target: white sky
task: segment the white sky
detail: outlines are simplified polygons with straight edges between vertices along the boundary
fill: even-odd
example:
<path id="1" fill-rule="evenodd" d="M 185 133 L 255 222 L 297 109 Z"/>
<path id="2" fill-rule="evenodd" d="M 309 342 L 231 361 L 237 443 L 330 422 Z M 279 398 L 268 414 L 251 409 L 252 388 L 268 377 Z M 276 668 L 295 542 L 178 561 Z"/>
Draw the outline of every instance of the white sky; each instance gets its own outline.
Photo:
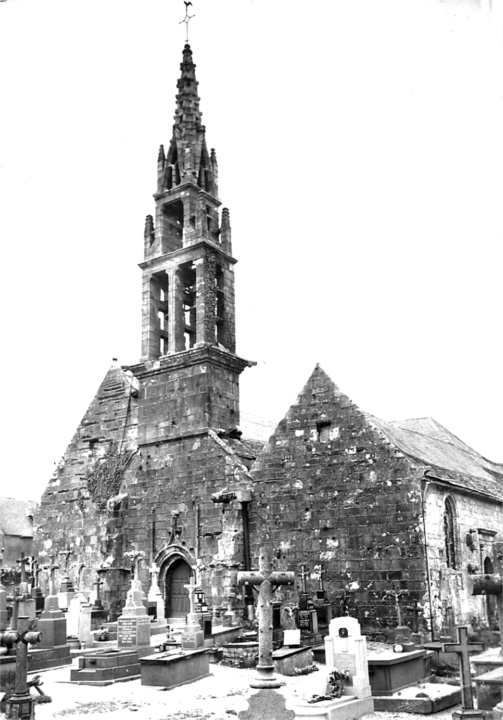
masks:
<path id="1" fill-rule="evenodd" d="M 259 364 L 242 375 L 242 411 L 278 421 L 298 395 L 317 361 L 360 407 L 386 420 L 430 415 L 484 455 L 503 462 L 501 411 L 503 404 L 502 278 L 501 273 L 503 162 L 502 0 L 492 0 L 493 14 L 487 12 L 488 0 L 317 0 L 194 0 L 190 32 L 208 144 L 218 151 L 222 205 L 230 207 L 237 280 L 238 354 Z M 114 356 L 122 365 L 138 361 L 140 354 L 141 263 L 145 214 L 153 213 L 158 145 L 169 144 L 184 37 L 182 0 L 7 0 L 0 4 L 0 227 L 4 268 L 0 299 L 3 310 L 2 391 L 3 446 L 2 495 L 39 498 Z"/>

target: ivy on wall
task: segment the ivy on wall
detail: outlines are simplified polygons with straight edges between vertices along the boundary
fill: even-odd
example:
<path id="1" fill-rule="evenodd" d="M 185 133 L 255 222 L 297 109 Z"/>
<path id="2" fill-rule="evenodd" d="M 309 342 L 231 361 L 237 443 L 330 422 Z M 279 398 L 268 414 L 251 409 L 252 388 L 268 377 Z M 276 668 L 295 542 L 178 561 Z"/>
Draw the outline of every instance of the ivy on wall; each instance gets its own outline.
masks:
<path id="1" fill-rule="evenodd" d="M 119 451 L 116 444 L 112 443 L 103 457 L 97 459 L 91 468 L 89 468 L 86 474 L 86 480 L 89 492 L 93 501 L 100 511 L 105 511 L 108 499 L 118 494 L 123 480 L 125 471 L 134 453 L 130 451 L 123 453 Z"/>

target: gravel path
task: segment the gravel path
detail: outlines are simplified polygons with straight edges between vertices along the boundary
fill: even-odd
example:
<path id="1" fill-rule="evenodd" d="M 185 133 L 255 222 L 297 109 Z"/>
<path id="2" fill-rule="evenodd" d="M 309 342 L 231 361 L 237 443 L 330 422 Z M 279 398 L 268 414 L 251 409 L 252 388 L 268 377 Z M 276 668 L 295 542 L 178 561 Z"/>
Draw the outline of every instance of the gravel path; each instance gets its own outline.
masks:
<path id="1" fill-rule="evenodd" d="M 52 697 L 52 703 L 36 705 L 36 720 L 48 720 L 54 718 L 67 718 L 71 720 L 87 720 L 90 715 L 102 716 L 106 714 L 109 720 L 129 720 L 136 715 L 139 720 L 228 720 L 247 708 L 247 699 L 252 692 L 248 684 L 256 671 L 231 668 L 219 665 L 210 665 L 210 676 L 196 682 L 167 691 L 161 688 L 141 686 L 140 679 L 97 688 L 69 683 L 70 667 L 42 673 L 43 691 Z M 308 675 L 296 677 L 280 677 L 286 684 L 279 690 L 285 697 L 287 707 L 293 709 L 298 702 L 321 692 L 321 686 L 324 682 L 322 671 Z M 424 715 L 405 713 L 382 712 L 366 716 L 368 720 L 426 720 Z M 435 720 L 450 720 L 454 707 L 434 715 Z"/>

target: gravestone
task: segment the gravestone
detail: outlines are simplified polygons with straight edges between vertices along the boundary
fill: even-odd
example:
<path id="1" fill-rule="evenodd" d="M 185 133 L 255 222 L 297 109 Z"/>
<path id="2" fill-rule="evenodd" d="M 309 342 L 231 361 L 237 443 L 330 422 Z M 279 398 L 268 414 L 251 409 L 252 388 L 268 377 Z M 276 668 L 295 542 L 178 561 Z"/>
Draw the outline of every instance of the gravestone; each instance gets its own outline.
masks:
<path id="1" fill-rule="evenodd" d="M 139 572 L 139 563 L 143 557 L 143 553 L 126 553 L 127 557 L 132 557 L 134 565 L 133 576 L 131 582 L 131 587 L 127 594 L 127 598 L 122 614 L 118 619 L 117 636 L 118 648 L 125 650 L 136 650 L 140 657 L 151 652 L 150 643 L 151 628 L 150 619 L 143 601 L 143 594 L 141 582 L 138 578 Z"/>
<path id="2" fill-rule="evenodd" d="M 325 647 L 327 670 L 329 672 L 335 669 L 349 672 L 350 679 L 348 684 L 345 688 L 344 693 L 354 695 L 360 699 L 369 697 L 371 693 L 368 668 L 366 638 L 362 636 L 358 619 L 349 617 L 332 619 L 329 628 L 329 635 L 325 639 Z"/>
<path id="3" fill-rule="evenodd" d="M 333 619 L 329 627 L 329 636 L 325 638 L 326 670 L 323 677 L 324 685 L 320 694 L 314 696 L 308 704 L 301 704 L 296 711 L 296 719 L 303 720 L 318 718 L 322 720 L 345 720 L 349 718 L 358 718 L 374 711 L 374 701 L 371 695 L 367 658 L 366 638 L 362 637 L 359 623 L 356 619 L 347 616 Z M 342 685 L 334 695 L 334 676 L 339 677 Z"/>
<path id="4" fill-rule="evenodd" d="M 93 645 L 94 641 L 94 637 L 92 631 L 92 624 L 91 617 L 92 607 L 83 593 L 77 592 L 71 601 L 67 615 L 67 629 L 68 637 L 77 637 L 82 647 L 86 646 L 89 647 Z"/>
<path id="5" fill-rule="evenodd" d="M 153 603 L 155 605 L 156 619 L 160 625 L 166 625 L 165 610 L 164 598 L 163 597 L 158 582 L 159 567 L 153 562 L 150 568 L 151 578 L 151 583 L 148 595 L 148 599 L 149 603 Z"/>
<path id="6" fill-rule="evenodd" d="M 16 562 L 20 565 L 21 575 L 21 581 L 14 601 L 13 610 L 13 616 L 11 619 L 11 626 L 14 630 L 17 624 L 17 616 L 26 616 L 31 620 L 36 620 L 36 605 L 31 593 L 30 587 L 26 577 L 26 565 L 30 563 L 30 559 L 21 552 L 21 558 Z"/>
<path id="7" fill-rule="evenodd" d="M 181 646 L 183 650 L 196 650 L 200 648 L 204 645 L 204 633 L 199 623 L 197 615 L 195 611 L 195 595 L 199 588 L 197 586 L 195 582 L 195 578 L 191 575 L 190 583 L 183 586 L 187 589 L 189 597 L 190 609 L 186 619 L 186 625 L 184 626 L 181 638 Z"/>
<path id="8" fill-rule="evenodd" d="M 68 564 L 70 557 L 74 551 L 69 550 L 65 551 L 62 551 L 58 554 L 64 557 L 64 574 L 60 586 L 58 594 L 58 600 L 60 609 L 64 611 L 68 610 L 69 604 L 75 593 L 74 585 L 69 575 Z"/>
<path id="9" fill-rule="evenodd" d="M 55 591 L 55 582 L 54 575 L 58 566 L 54 564 L 50 566 L 50 594 L 45 598 L 44 609 L 39 617 L 37 626 L 41 633 L 41 640 L 36 650 L 30 654 L 30 670 L 46 669 L 71 663 L 70 649 L 67 643 L 67 625 L 65 616 L 59 607 L 59 598 Z"/>
<path id="10" fill-rule="evenodd" d="M 406 591 L 392 589 L 385 592 L 385 597 L 390 597 L 394 599 L 397 617 L 397 625 L 394 632 L 394 642 L 403 646 L 404 650 L 412 649 L 414 648 L 409 646 L 411 635 L 411 629 L 403 623 L 403 599 L 406 594 Z"/>
<path id="11" fill-rule="evenodd" d="M 484 714 L 481 710 L 475 709 L 470 668 L 470 664 L 469 653 L 476 652 L 482 652 L 485 646 L 481 643 L 468 643 L 468 630 L 467 626 L 461 626 L 457 628 L 458 636 L 458 643 L 447 643 L 443 645 L 443 652 L 452 652 L 457 654 L 459 658 L 459 663 L 461 686 L 462 708 L 456 711 L 452 714 L 453 718 L 467 719 L 468 718 L 483 718 Z"/>

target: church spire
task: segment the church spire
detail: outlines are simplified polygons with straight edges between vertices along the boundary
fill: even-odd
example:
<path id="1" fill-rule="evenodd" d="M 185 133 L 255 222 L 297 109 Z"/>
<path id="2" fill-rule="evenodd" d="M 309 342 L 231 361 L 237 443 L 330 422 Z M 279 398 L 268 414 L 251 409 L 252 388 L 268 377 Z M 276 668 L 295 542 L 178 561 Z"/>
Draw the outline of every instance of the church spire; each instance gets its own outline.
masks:
<path id="1" fill-rule="evenodd" d="M 177 82 L 176 108 L 174 118 L 172 137 L 165 162 L 158 166 L 158 192 L 172 189 L 182 184 L 189 182 L 195 183 L 203 190 L 217 199 L 218 191 L 214 164 L 206 146 L 205 133 L 205 128 L 202 122 L 202 116 L 195 72 L 196 67 L 189 44 L 184 45 L 181 67 L 181 75 Z"/>

